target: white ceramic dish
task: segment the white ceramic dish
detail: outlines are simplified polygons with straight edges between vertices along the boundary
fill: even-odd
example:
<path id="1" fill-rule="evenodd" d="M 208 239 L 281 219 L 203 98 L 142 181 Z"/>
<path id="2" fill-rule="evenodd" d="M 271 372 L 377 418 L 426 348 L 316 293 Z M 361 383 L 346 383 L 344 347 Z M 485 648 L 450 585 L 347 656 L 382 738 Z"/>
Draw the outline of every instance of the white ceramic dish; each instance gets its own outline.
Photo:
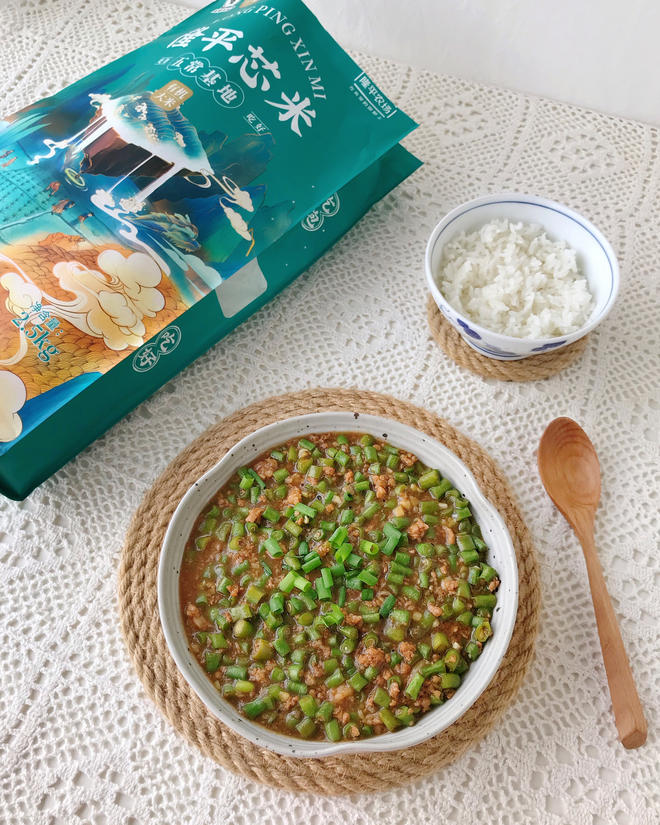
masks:
<path id="1" fill-rule="evenodd" d="M 619 268 L 615 253 L 604 235 L 588 220 L 562 204 L 543 198 L 517 193 L 480 197 L 463 204 L 447 214 L 436 227 L 430 237 L 426 250 L 425 267 L 428 287 L 439 309 L 472 348 L 484 355 L 499 360 L 516 360 L 563 347 L 581 338 L 595 328 L 609 313 L 617 297 L 619 286 Z M 595 307 L 586 324 L 575 332 L 555 338 L 515 338 L 486 329 L 455 310 L 446 300 L 437 285 L 436 276 L 443 245 L 459 233 L 474 231 L 489 221 L 504 218 L 540 225 L 552 240 L 564 240 L 576 251 L 579 268 L 586 278 L 595 300 Z"/>
<path id="2" fill-rule="evenodd" d="M 285 755 L 300 757 L 319 757 L 333 754 L 395 750 L 416 744 L 444 730 L 461 716 L 475 701 L 491 681 L 507 649 L 515 622 L 518 599 L 518 580 L 515 554 L 507 528 L 498 513 L 480 491 L 472 474 L 456 456 L 436 440 L 410 427 L 389 419 L 346 412 L 326 412 L 287 419 L 262 428 L 242 440 L 190 488 L 179 504 L 169 524 L 162 547 L 158 575 L 158 599 L 161 622 L 169 649 L 182 674 L 211 712 L 232 729 L 257 745 Z M 472 509 L 490 549 L 489 561 L 499 571 L 501 582 L 492 623 L 494 635 L 484 647 L 483 653 L 471 666 L 461 686 L 452 699 L 424 715 L 414 726 L 361 741 L 336 743 L 304 740 L 278 734 L 240 715 L 232 705 L 223 699 L 189 651 L 180 612 L 178 579 L 184 546 L 196 519 L 216 491 L 221 488 L 238 468 L 250 463 L 262 453 L 290 439 L 308 434 L 332 431 L 369 433 L 415 454 L 425 463 L 440 470 L 470 500 Z"/>

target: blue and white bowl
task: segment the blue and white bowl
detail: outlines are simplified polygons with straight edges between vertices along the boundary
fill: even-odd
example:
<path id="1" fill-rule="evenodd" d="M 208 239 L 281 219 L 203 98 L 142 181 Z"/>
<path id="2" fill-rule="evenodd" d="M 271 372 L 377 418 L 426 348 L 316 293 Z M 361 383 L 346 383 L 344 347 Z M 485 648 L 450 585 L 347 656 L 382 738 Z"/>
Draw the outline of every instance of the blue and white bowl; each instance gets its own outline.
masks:
<path id="1" fill-rule="evenodd" d="M 435 228 L 428 242 L 425 260 L 426 277 L 430 291 L 440 311 L 474 350 L 488 357 L 499 360 L 517 360 L 561 348 L 578 340 L 594 329 L 609 313 L 617 297 L 619 286 L 619 268 L 615 253 L 606 238 L 593 224 L 576 212 L 561 204 L 547 199 L 518 193 L 483 196 L 467 202 L 448 213 Z M 443 246 L 461 232 L 473 232 L 493 219 L 506 219 L 540 225 L 552 240 L 563 240 L 576 251 L 579 269 L 586 278 L 595 300 L 595 306 L 586 324 L 570 334 L 552 338 L 517 338 L 495 332 L 479 325 L 460 313 L 449 304 L 438 287 L 436 279 Z"/>

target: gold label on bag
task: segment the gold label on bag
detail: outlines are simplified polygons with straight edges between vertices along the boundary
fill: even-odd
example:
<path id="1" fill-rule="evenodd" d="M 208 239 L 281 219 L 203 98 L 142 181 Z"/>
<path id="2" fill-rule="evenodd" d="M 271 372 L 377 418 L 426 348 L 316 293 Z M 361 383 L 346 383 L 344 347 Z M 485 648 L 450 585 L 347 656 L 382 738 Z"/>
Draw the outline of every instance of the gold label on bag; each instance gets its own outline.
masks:
<path id="1" fill-rule="evenodd" d="M 193 95 L 193 90 L 184 84 L 177 80 L 173 80 L 151 94 L 151 99 L 167 111 L 171 111 L 178 107 Z"/>

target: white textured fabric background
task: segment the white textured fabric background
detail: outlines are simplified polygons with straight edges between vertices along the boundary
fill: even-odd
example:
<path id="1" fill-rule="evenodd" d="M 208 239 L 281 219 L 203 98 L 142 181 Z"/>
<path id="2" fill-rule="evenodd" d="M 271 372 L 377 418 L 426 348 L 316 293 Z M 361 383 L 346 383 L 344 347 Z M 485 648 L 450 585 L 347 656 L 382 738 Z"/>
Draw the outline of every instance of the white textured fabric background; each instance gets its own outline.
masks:
<path id="1" fill-rule="evenodd" d="M 1 666 L 0 671 L 0 824 L 5 825 L 139 825 L 158 822 L 176 825 L 282 823 L 381 825 L 436 822 L 538 823 L 552 825 L 656 825 L 660 820 L 660 700 L 659 414 L 658 262 L 660 258 L 660 161 L 656 128 L 426 73 L 363 57 L 361 61 L 395 100 L 423 125 L 408 143 L 427 164 L 373 210 L 346 238 L 284 293 L 111 430 L 23 503 L 0 501 Z M 359 386 L 389 393 L 439 412 L 491 452 L 511 481 L 536 542 L 541 562 L 544 598 L 536 658 L 517 700 L 487 739 L 447 770 L 406 788 L 378 796 L 326 800 L 275 792 L 226 773 L 177 736 L 144 694 L 120 637 L 116 597 L 118 555 L 131 512 L 156 475 L 189 441 L 220 417 L 266 394 L 317 385 Z M 508 188 L 550 196 L 582 211 L 607 233 L 621 259 L 623 282 L 617 307 L 591 340 L 583 359 L 556 378 L 526 386 L 486 382 L 450 364 L 427 335 L 422 260 L 426 237 L 441 214 L 469 197 Z M 122 0 L 4 0 L 0 17 L 0 108 L 7 112 L 61 87 L 178 21 L 186 11 L 165 3 Z M 575 539 L 542 490 L 535 464 L 535 446 L 546 423 L 557 415 L 571 415 L 585 427 L 599 451 L 604 478 L 596 539 L 649 724 L 648 744 L 628 753 L 617 741 L 583 562 Z"/>

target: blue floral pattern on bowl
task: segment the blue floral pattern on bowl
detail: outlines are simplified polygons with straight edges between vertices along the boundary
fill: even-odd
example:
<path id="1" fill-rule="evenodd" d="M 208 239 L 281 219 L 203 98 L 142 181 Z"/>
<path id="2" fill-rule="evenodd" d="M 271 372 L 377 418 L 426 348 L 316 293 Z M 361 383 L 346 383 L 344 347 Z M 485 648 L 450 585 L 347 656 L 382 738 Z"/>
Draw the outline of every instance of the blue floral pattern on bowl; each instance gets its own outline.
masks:
<path id="1" fill-rule="evenodd" d="M 487 355 L 491 355 L 503 359 L 517 359 L 522 358 L 520 354 L 508 351 L 506 351 L 494 346 L 487 346 L 472 344 L 473 347 L 479 351 Z"/>
<path id="2" fill-rule="evenodd" d="M 566 339 L 556 342 L 547 343 L 539 347 L 533 348 L 531 352 L 541 352 L 555 348 L 563 345 L 567 343 Z"/>
<path id="3" fill-rule="evenodd" d="M 475 331 L 468 326 L 464 321 L 458 318 L 456 320 L 459 326 L 464 330 L 466 334 L 470 335 L 473 338 L 477 340 L 481 340 L 481 336 Z"/>

